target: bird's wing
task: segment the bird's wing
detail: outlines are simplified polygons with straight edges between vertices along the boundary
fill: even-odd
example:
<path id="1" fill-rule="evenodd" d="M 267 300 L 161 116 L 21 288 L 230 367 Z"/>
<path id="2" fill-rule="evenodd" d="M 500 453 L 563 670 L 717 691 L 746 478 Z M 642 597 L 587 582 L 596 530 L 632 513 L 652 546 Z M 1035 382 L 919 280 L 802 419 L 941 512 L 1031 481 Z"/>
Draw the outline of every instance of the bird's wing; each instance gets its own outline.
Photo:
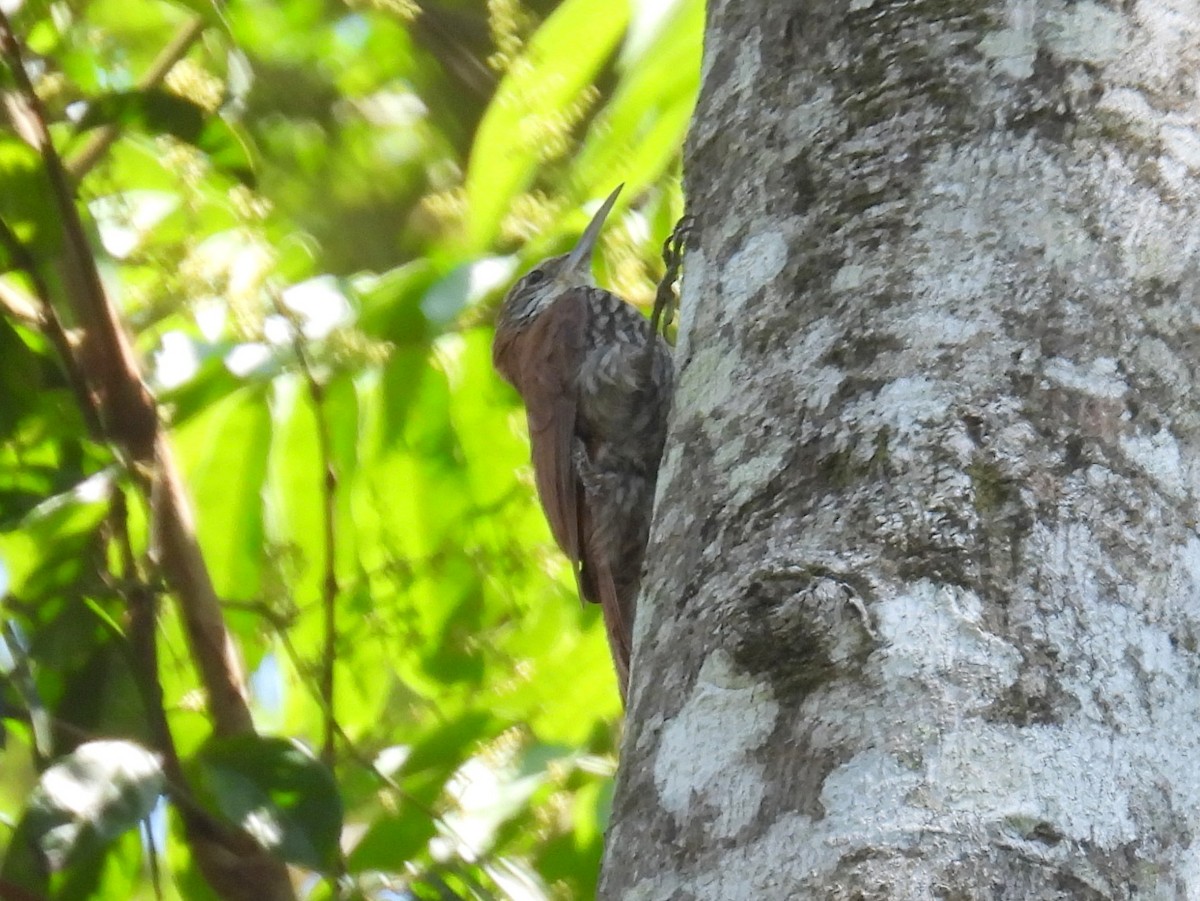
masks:
<path id="1" fill-rule="evenodd" d="M 525 402 L 532 448 L 532 459 L 538 493 L 556 541 L 571 561 L 578 581 L 581 558 L 579 484 L 573 455 L 578 411 L 577 374 L 585 352 L 588 310 L 585 293 L 579 289 L 566 292 L 536 319 L 523 338 L 530 348 L 518 387 Z"/>

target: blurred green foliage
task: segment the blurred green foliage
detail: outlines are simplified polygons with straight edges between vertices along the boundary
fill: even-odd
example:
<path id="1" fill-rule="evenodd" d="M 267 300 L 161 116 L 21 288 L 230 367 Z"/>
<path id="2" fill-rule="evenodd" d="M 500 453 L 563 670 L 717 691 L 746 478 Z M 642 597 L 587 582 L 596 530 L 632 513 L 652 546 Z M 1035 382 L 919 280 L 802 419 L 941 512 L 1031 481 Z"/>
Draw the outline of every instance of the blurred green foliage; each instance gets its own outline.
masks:
<path id="1" fill-rule="evenodd" d="M 507 284 L 535 258 L 564 248 L 587 220 L 586 204 L 626 183 L 596 261 L 601 282 L 645 304 L 662 269 L 657 249 L 680 213 L 679 152 L 699 81 L 702 0 L 348 0 L 147 0 L 8 0 L 61 154 L 77 164 L 106 124 L 122 130 L 77 183 L 107 289 L 121 309 L 185 470 L 204 554 L 248 673 L 260 740 L 214 740 L 177 610 L 156 573 L 148 507 L 119 456 L 90 436 L 54 346 L 10 299 L 36 292 L 11 252 L 0 249 L 0 278 L 11 290 L 0 323 L 0 621 L 0 878 L 57 897 L 209 897 L 170 806 L 141 821 L 160 788 L 137 749 L 150 743 L 146 696 L 130 666 L 130 595 L 149 590 L 159 599 L 159 676 L 168 726 L 202 803 L 260 836 L 293 865 L 302 898 L 591 897 L 595 891 L 621 712 L 597 610 L 581 608 L 533 496 L 523 415 L 514 393 L 491 371 L 489 319 Z M 40 159 L 7 121 L 0 126 L 0 216 L 57 291 L 58 226 Z M 123 777 L 129 789 L 74 814 L 58 773 L 86 782 Z M 147 86 L 145 73 L 194 16 L 204 24 L 165 79 Z M 332 509 L 335 635 L 328 636 L 326 467 L 336 472 Z M 337 724 L 333 770 L 317 761 L 331 713 Z M 332 706 L 319 690 L 333 648 Z M 66 847 L 87 821 L 87 848 Z M 0 67 L 0 92 L 12 89 L 11 74 Z"/>

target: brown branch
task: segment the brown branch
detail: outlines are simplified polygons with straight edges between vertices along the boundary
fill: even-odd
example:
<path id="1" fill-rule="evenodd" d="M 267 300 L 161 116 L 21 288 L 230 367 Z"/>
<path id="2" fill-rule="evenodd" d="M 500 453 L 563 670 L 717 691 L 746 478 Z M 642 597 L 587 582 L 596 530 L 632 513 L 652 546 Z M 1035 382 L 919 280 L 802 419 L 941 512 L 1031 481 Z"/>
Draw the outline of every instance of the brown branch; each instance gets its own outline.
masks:
<path id="1" fill-rule="evenodd" d="M 218 735 L 235 735 L 254 731 L 242 672 L 235 648 L 226 628 L 218 599 L 198 543 L 191 507 L 167 435 L 158 433 L 150 469 L 153 475 L 143 486 L 150 499 L 154 531 L 154 551 L 167 581 L 178 594 L 186 632 L 208 696 L 207 705 Z"/>
<path id="2" fill-rule="evenodd" d="M 157 426 L 153 401 L 140 378 L 132 350 L 123 334 L 115 312 L 106 297 L 62 161 L 52 143 L 44 111 L 24 66 L 20 46 L 5 14 L 0 9 L 0 54 L 7 60 L 19 93 L 9 97 L 10 114 L 21 133 L 41 154 L 63 233 L 63 273 L 67 296 L 84 330 L 80 350 L 80 364 L 98 398 L 103 424 L 107 427 L 117 426 L 135 461 L 151 459 Z"/>
<path id="3" fill-rule="evenodd" d="M 10 113 L 21 134 L 41 153 L 63 233 L 63 275 L 66 298 L 82 328 L 82 340 L 68 357 L 77 361 L 104 434 L 124 452 L 143 491 L 149 496 L 156 549 L 162 571 L 178 599 L 191 650 L 207 693 L 207 706 L 217 735 L 233 735 L 254 732 L 242 672 L 196 538 L 190 506 L 168 440 L 159 427 L 155 402 L 143 382 L 132 347 L 103 288 L 94 257 L 76 207 L 69 176 L 51 139 L 44 111 L 25 68 L 19 43 L 6 15 L 0 9 L 0 52 L 11 70 L 18 92 L 9 98 Z M 261 901 L 295 898 L 283 863 L 258 847 L 249 836 L 238 832 L 239 847 L 232 851 L 227 837 L 216 840 L 201 830 L 188 830 L 195 860 L 211 885 L 224 897 Z"/>
<path id="4" fill-rule="evenodd" d="M 175 65 L 184 57 L 192 45 L 204 31 L 205 21 L 198 16 L 190 18 L 182 24 L 171 40 L 161 51 L 136 85 L 137 89 L 144 90 L 158 85 Z M 65 169 L 72 180 L 79 181 L 95 166 L 120 135 L 120 127 L 115 124 L 108 124 L 97 129 L 79 152 L 66 162 Z"/>

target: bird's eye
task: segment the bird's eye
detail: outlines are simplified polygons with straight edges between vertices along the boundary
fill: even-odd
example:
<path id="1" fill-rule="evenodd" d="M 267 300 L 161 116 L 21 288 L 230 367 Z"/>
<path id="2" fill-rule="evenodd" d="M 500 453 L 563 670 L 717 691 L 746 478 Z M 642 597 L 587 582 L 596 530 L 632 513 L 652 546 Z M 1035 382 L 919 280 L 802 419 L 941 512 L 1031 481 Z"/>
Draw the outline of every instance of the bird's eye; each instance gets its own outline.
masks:
<path id="1" fill-rule="evenodd" d="M 545 272 L 541 269 L 533 269 L 525 276 L 525 282 L 527 286 L 532 287 L 541 283 L 545 280 L 546 276 Z"/>

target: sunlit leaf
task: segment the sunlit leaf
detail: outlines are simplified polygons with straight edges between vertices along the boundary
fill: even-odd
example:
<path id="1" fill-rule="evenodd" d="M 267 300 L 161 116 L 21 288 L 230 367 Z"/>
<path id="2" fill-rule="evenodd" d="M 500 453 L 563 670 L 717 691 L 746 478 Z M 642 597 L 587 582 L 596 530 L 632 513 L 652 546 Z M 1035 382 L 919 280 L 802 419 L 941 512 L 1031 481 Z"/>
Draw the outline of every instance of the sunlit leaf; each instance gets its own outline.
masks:
<path id="1" fill-rule="evenodd" d="M 304 606 L 316 602 L 321 596 L 325 548 L 322 491 L 325 478 L 325 466 L 322 458 L 316 415 L 302 378 L 298 376 L 275 381 L 271 407 L 272 421 L 272 440 L 269 447 L 268 476 L 264 489 L 266 501 L 265 535 L 272 544 L 282 550 L 290 579 L 291 600 Z"/>
<path id="2" fill-rule="evenodd" d="M 597 3 L 592 0 L 565 0 L 536 32 L 523 54 L 511 64 L 478 128 L 466 180 L 466 189 L 470 212 L 468 223 L 469 248 L 480 251 L 492 242 L 511 200 L 531 183 L 550 135 L 561 132 L 565 107 L 577 98 L 612 52 L 625 27 L 630 12 L 627 2 Z"/>
<path id="3" fill-rule="evenodd" d="M 272 423 L 263 386 L 250 386 L 236 391 L 211 404 L 205 412 L 188 421 L 178 432 L 178 445 L 194 494 L 202 508 L 196 525 L 216 589 L 223 597 L 247 599 L 257 595 L 261 581 L 264 535 L 261 492 L 266 473 Z"/>
<path id="4" fill-rule="evenodd" d="M 698 92 L 704 0 L 682 0 L 677 9 L 660 27 L 656 37 L 636 60 L 629 61 L 612 97 L 591 128 L 576 161 L 578 177 L 588 194 L 603 195 L 616 183 L 625 182 L 631 196 L 663 172 L 683 140 Z"/>
<path id="5" fill-rule="evenodd" d="M 436 277 L 436 270 L 428 261 L 419 260 L 378 275 L 360 277 L 356 282 L 355 287 L 361 306 L 359 326 L 369 334 L 395 342 L 399 345 L 423 344 L 430 336 L 428 322 L 421 310 L 421 301 Z"/>
<path id="6" fill-rule="evenodd" d="M 349 855 L 347 863 L 352 872 L 371 870 L 395 870 L 422 852 L 437 832 L 436 822 L 429 815 L 428 810 L 416 805 L 403 804 L 399 813 L 379 816 L 359 841 Z"/>
<path id="7" fill-rule="evenodd" d="M 30 801 L 29 810 L 31 826 L 30 838 L 38 846 L 52 870 L 64 869 L 79 855 L 101 846 L 132 827 L 149 814 L 165 786 L 159 757 L 133 742 L 107 740 L 86 743 L 44 771 Z"/>

